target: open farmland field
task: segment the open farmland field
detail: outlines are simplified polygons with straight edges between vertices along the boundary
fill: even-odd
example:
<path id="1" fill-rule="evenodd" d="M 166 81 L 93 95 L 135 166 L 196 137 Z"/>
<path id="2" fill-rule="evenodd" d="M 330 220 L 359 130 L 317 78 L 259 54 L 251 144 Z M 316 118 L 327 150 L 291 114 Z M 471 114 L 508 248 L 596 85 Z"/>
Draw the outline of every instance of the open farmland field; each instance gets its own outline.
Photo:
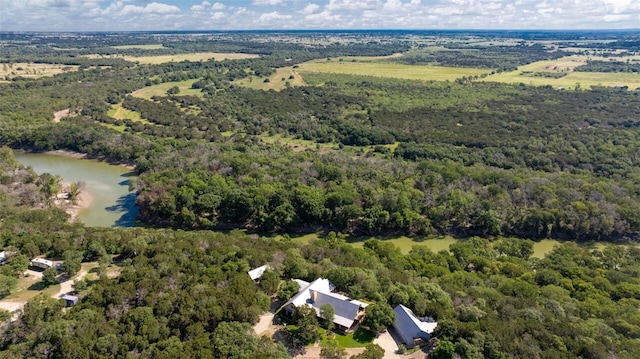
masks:
<path id="1" fill-rule="evenodd" d="M 356 58 L 342 58 L 329 60 L 313 61 L 307 62 L 300 65 L 298 70 L 304 77 L 304 72 L 329 73 L 337 73 L 357 75 L 367 75 L 381 77 L 388 77 L 413 80 L 421 80 L 450 81 L 467 76 L 479 76 L 489 72 L 485 69 L 450 67 L 433 66 L 429 65 L 425 66 L 407 65 L 394 63 L 371 61 L 363 61 Z"/>
<path id="2" fill-rule="evenodd" d="M 11 78 L 19 76 L 29 78 L 39 78 L 77 70 L 79 66 L 74 66 L 58 64 L 47 64 L 25 63 L 15 63 L 11 64 L 2 64 L 0 67 L 0 78 L 5 80 L 7 76 Z"/>
<path id="3" fill-rule="evenodd" d="M 541 86 L 550 85 L 554 87 L 563 87 L 567 89 L 574 89 L 579 82 L 581 88 L 588 89 L 592 86 L 605 86 L 626 85 L 632 90 L 640 87 L 640 74 L 634 73 L 579 72 L 573 71 L 577 67 L 586 64 L 588 59 L 606 61 L 605 58 L 597 57 L 591 57 L 575 55 L 553 60 L 536 62 L 520 67 L 515 71 L 501 73 L 490 76 L 480 81 L 493 81 L 509 83 L 523 83 L 529 85 Z M 558 78 L 546 77 L 537 77 L 529 75 L 537 72 L 560 73 L 565 72 L 566 76 Z M 616 60 L 621 61 L 632 60 L 637 60 L 637 56 L 633 57 L 626 57 Z"/>
<path id="4" fill-rule="evenodd" d="M 124 45 L 112 46 L 113 48 L 118 49 L 136 49 L 153 50 L 166 48 L 161 44 L 145 44 L 143 45 Z"/>
<path id="5" fill-rule="evenodd" d="M 280 91 L 288 86 L 301 86 L 305 85 L 303 79 L 293 67 L 285 67 L 283 68 L 278 68 L 274 74 L 269 77 L 269 82 L 265 82 L 262 78 L 251 77 L 238 80 L 236 83 L 242 86 L 260 90 L 268 90 L 272 89 L 276 91 Z"/>
<path id="6" fill-rule="evenodd" d="M 213 59 L 220 61 L 229 59 L 233 60 L 238 59 L 247 59 L 259 57 L 259 55 L 242 53 L 224 53 L 207 52 L 203 53 L 178 54 L 170 55 L 146 56 L 129 56 L 117 55 L 107 56 L 114 58 L 121 58 L 127 61 L 136 62 L 143 64 L 160 64 L 172 62 L 192 61 L 194 62 L 201 61 L 205 61 Z M 84 56 L 86 57 L 93 58 L 102 58 L 107 57 L 102 55 L 93 54 Z"/>
<path id="7" fill-rule="evenodd" d="M 183 81 L 162 83 L 157 85 L 149 86 L 138 90 L 132 93 L 133 96 L 150 100 L 154 96 L 166 96 L 166 91 L 176 85 L 180 90 L 179 94 L 183 96 L 188 95 L 193 95 L 197 96 L 202 97 L 202 92 L 198 89 L 192 89 L 191 87 L 193 83 L 200 79 L 191 79 Z"/>

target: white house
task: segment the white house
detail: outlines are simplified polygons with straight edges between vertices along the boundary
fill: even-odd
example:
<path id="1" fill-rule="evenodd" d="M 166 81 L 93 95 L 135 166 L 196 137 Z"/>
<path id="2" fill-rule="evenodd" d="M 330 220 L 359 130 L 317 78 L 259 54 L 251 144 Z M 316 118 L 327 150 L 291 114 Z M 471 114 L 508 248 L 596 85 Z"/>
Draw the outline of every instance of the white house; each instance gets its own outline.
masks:
<path id="1" fill-rule="evenodd" d="M 437 326 L 437 322 L 428 319 L 426 320 L 422 320 L 415 315 L 412 310 L 400 304 L 394 308 L 394 312 L 396 315 L 396 319 L 393 323 L 393 326 L 406 346 L 409 347 L 413 347 L 416 343 L 416 341 L 430 339 L 431 335 Z"/>
<path id="2" fill-rule="evenodd" d="M 311 307 L 316 311 L 316 315 L 320 317 L 320 307 L 324 304 L 330 304 L 334 309 L 334 323 L 338 329 L 345 331 L 349 331 L 364 318 L 364 310 L 367 306 L 367 304 L 333 292 L 336 289 L 328 279 L 319 278 L 310 283 L 300 280 L 295 280 L 300 286 L 299 292 L 283 305 L 284 309 L 291 313 L 298 307 L 302 305 L 306 305 Z"/>
<path id="3" fill-rule="evenodd" d="M 0 265 L 4 264 L 4 263 L 6 260 L 6 253 L 7 252 L 4 251 L 0 252 Z"/>

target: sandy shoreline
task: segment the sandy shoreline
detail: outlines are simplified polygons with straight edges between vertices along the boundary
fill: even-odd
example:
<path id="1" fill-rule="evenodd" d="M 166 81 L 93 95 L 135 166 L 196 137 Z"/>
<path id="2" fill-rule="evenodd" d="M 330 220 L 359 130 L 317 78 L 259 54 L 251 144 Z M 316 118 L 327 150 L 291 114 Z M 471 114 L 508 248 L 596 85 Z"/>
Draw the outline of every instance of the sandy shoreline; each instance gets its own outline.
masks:
<path id="1" fill-rule="evenodd" d="M 74 204 L 69 200 L 65 198 L 69 192 L 70 183 L 61 183 L 62 187 L 62 191 L 58 194 L 58 198 L 56 201 L 56 205 L 60 208 L 64 210 L 70 215 L 69 222 L 73 223 L 77 221 L 80 211 L 84 209 L 89 208 L 93 200 L 93 198 L 89 192 L 84 187 L 77 196 Z"/>

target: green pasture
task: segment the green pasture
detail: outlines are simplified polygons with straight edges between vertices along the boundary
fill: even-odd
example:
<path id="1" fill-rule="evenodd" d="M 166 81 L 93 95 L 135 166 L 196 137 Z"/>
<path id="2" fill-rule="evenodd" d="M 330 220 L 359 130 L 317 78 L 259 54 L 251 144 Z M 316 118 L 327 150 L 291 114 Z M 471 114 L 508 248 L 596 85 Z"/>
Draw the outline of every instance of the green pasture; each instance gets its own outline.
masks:
<path id="1" fill-rule="evenodd" d="M 500 73 L 489 76 L 478 81 L 491 81 L 509 83 L 523 83 L 527 85 L 540 86 L 550 85 L 556 88 L 575 89 L 578 84 L 581 89 L 589 89 L 593 86 L 604 86 L 609 87 L 619 85 L 623 85 L 628 86 L 630 90 L 640 88 L 640 74 L 636 73 L 615 73 L 593 72 L 577 72 L 573 70 L 577 67 L 586 64 L 587 60 L 609 61 L 605 58 L 595 56 L 573 55 L 554 60 L 548 60 L 535 62 L 527 65 L 521 66 L 515 71 Z M 568 75 L 560 78 L 555 78 L 535 77 L 527 76 L 526 72 L 553 72 L 557 73 L 564 72 Z M 615 58 L 616 61 L 636 60 L 638 56 L 630 56 L 628 57 Z"/>
<path id="2" fill-rule="evenodd" d="M 139 112 L 130 110 L 123 107 L 121 103 L 119 103 L 111 106 L 107 113 L 107 115 L 116 119 L 124 120 L 127 119 L 138 122 L 142 122 L 146 124 L 152 124 L 148 120 L 141 118 L 141 114 Z"/>
<path id="3" fill-rule="evenodd" d="M 200 79 L 192 79 L 188 80 L 174 82 L 168 82 L 150 86 L 137 90 L 132 93 L 133 96 L 150 100 L 153 96 L 166 96 L 167 91 L 174 86 L 178 86 L 180 90 L 178 96 L 193 95 L 200 97 L 204 96 L 200 90 L 201 89 L 192 89 L 191 87 L 193 83 Z"/>
<path id="4" fill-rule="evenodd" d="M 298 70 L 304 78 L 305 73 L 331 73 L 396 78 L 414 80 L 453 81 L 458 78 L 473 76 L 479 76 L 490 72 L 486 69 L 451 67 L 424 65 L 409 65 L 397 63 L 366 60 L 355 58 L 336 58 L 338 59 L 312 61 L 300 64 Z"/>
<path id="5" fill-rule="evenodd" d="M 278 68 L 274 74 L 268 77 L 269 81 L 265 83 L 265 78 L 261 78 L 253 76 L 235 81 L 236 84 L 246 87 L 259 90 L 270 90 L 281 91 L 289 86 L 293 87 L 306 85 L 298 72 L 292 67 L 284 67 L 282 68 Z"/>

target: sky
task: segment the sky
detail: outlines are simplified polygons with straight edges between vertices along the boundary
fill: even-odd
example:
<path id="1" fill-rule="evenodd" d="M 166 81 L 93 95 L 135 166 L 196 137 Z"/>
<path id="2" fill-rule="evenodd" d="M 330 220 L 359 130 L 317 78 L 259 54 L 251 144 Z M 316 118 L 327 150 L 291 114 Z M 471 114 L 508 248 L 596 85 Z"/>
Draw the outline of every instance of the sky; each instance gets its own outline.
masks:
<path id="1" fill-rule="evenodd" d="M 594 29 L 640 29 L 640 0 L 548 0 L 540 1 L 518 0 L 217 0 L 152 0 L 0 0 L 0 31 L 140 31 L 215 30 L 358 29 Z"/>

